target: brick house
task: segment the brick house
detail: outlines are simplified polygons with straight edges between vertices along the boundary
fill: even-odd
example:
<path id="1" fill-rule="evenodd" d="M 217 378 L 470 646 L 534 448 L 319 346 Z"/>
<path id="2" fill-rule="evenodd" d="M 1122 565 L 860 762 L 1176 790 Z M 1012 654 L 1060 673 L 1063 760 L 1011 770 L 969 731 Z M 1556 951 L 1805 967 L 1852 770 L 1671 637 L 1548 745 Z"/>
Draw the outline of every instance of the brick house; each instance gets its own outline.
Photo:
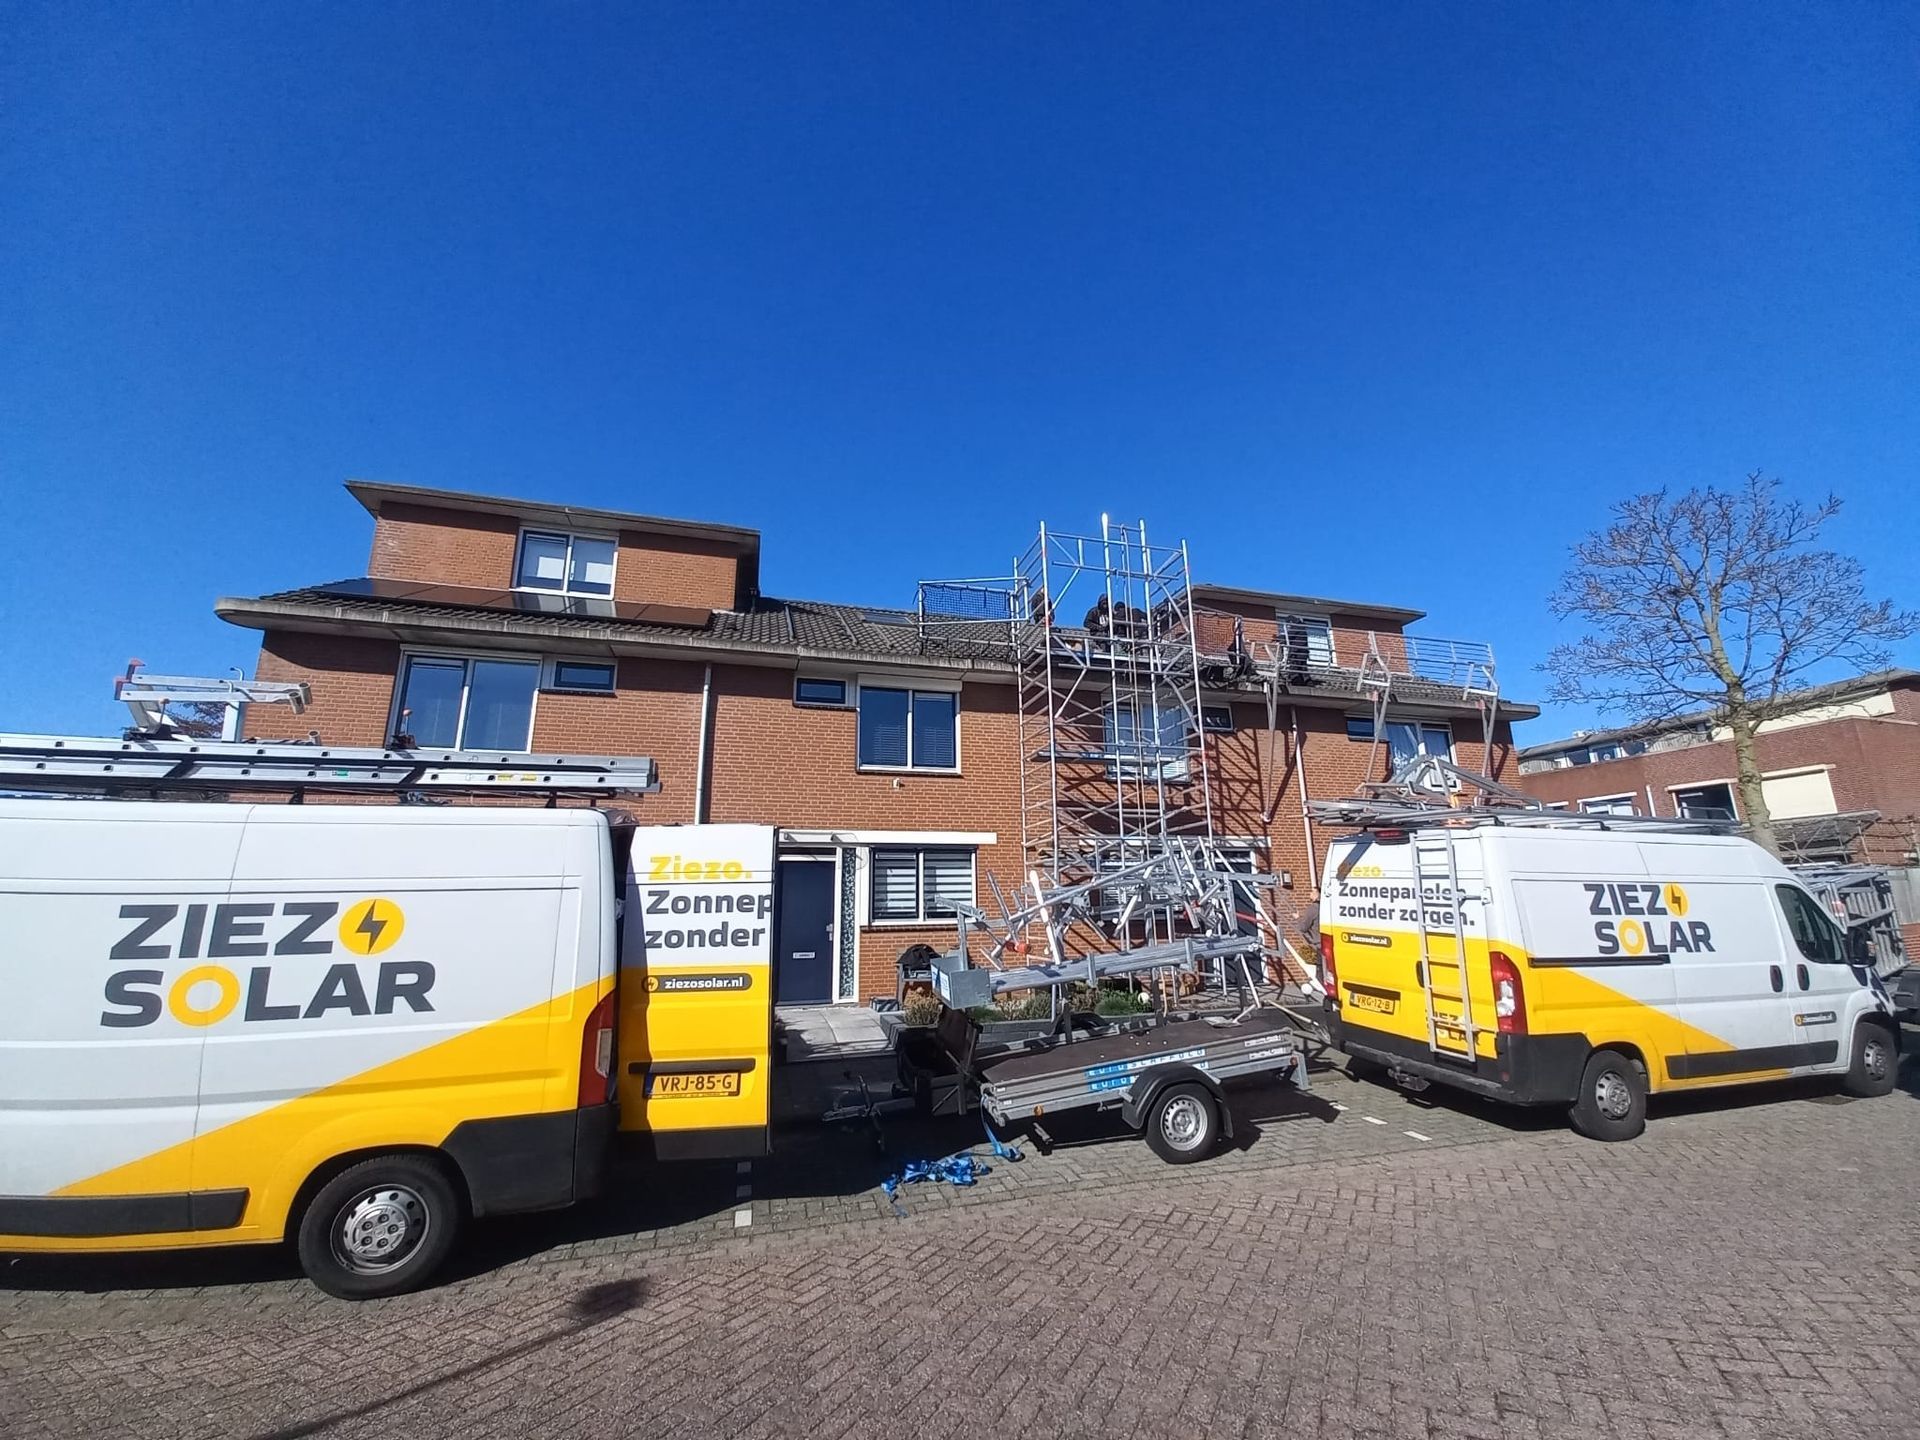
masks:
<path id="1" fill-rule="evenodd" d="M 735 527 L 388 484 L 348 483 L 375 523 L 366 576 L 216 602 L 221 618 L 262 632 L 258 679 L 308 681 L 314 698 L 301 718 L 264 706 L 246 717 L 250 735 L 299 740 L 311 730 L 328 744 L 652 755 L 660 768 L 659 792 L 621 803 L 643 824 L 750 822 L 778 826 L 781 923 L 775 985 L 782 1003 L 853 1001 L 894 992 L 897 955 L 913 942 L 951 943 L 942 902 L 1017 891 L 1023 880 L 1023 752 L 1016 654 L 1003 621 L 929 629 L 923 612 L 774 598 L 759 593 L 760 534 Z M 1511 721 L 1538 712 L 1458 683 L 1459 646 L 1408 635 L 1420 611 L 1234 587 L 1192 585 L 1196 649 L 1282 653 L 1264 681 L 1219 664 L 1205 666 L 1204 724 L 1179 738 L 1182 782 L 1205 775 L 1209 829 L 1252 870 L 1281 877 L 1272 895 L 1276 920 L 1304 905 L 1327 840 L 1303 819 L 1304 799 L 1344 796 L 1412 753 L 1440 753 L 1499 778 L 1512 772 Z M 1391 684 L 1384 734 L 1376 737 L 1366 677 Z"/>
<path id="2" fill-rule="evenodd" d="M 1889 670 L 1810 688 L 1793 695 L 1785 712 L 1761 726 L 1756 745 L 1767 805 L 1789 858 L 1862 860 L 1904 866 L 1920 863 L 1915 847 L 1920 814 L 1920 671 Z M 1740 818 L 1733 747 L 1727 732 L 1710 714 L 1691 714 L 1648 725 L 1584 733 L 1520 750 L 1517 787 L 1554 805 L 1591 811 Z"/>

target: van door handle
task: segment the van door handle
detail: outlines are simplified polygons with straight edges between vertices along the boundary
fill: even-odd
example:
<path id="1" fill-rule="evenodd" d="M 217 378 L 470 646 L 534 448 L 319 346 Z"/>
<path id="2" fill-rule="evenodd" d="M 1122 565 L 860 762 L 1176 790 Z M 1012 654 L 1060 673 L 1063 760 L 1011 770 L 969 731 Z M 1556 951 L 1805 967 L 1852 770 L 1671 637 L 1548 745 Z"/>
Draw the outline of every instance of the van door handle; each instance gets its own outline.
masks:
<path id="1" fill-rule="evenodd" d="M 1771 985 L 1774 993 L 1781 993 L 1785 989 L 1781 967 L 1777 965 L 1771 965 L 1769 969 Z"/>
<path id="2" fill-rule="evenodd" d="M 1802 963 L 1796 965 L 1796 971 L 1799 988 L 1803 991 L 1810 989 L 1810 978 L 1806 964 Z"/>

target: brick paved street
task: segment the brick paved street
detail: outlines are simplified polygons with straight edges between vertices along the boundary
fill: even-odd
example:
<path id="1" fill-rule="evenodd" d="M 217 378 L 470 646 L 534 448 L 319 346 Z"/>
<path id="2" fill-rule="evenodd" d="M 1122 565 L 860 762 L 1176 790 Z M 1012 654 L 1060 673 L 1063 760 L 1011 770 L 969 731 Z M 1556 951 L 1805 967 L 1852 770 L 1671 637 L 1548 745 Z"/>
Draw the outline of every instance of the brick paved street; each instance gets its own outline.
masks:
<path id="1" fill-rule="evenodd" d="M 451 1282 L 422 1295 L 357 1307 L 323 1299 L 276 1253 L 16 1262 L 0 1289 L 0 1434 L 39 1435 L 755 1435 L 1822 1436 L 1914 1434 L 1920 1417 L 1920 1099 L 1910 1061 L 1903 1090 L 1880 1101 L 1845 1101 L 1823 1086 L 1728 1094 L 1659 1107 L 1643 1140 L 1611 1148 L 1577 1139 L 1556 1124 L 1458 1099 L 1427 1103 L 1332 1073 L 1316 1076 L 1316 1102 L 1304 1108 L 1277 1088 L 1242 1091 L 1240 1148 L 1195 1168 L 1168 1168 L 1110 1129 L 1059 1132 L 1060 1148 L 996 1168 L 975 1190 L 909 1190 L 896 1219 L 871 1183 L 904 1156 L 944 1153 L 978 1131 L 898 1128 L 887 1160 L 860 1133 L 797 1134 L 743 1177 L 732 1166 L 625 1173 L 620 1200 L 588 1211 L 482 1227 Z"/>

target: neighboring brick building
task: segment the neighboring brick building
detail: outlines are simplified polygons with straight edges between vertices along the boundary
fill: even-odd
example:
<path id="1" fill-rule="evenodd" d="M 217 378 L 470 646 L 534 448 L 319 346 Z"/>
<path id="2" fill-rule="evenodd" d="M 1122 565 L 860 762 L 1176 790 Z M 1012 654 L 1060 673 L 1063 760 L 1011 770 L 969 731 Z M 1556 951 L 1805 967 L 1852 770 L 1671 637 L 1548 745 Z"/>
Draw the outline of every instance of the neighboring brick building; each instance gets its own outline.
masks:
<path id="1" fill-rule="evenodd" d="M 826 947 L 783 933 L 775 978 L 783 1001 L 855 1000 L 893 992 L 897 953 L 914 941 L 948 942 L 941 900 L 986 895 L 988 874 L 1010 895 L 1022 882 L 1023 746 L 1010 621 L 928 626 L 920 612 L 769 598 L 758 592 L 760 534 L 747 529 L 356 481 L 347 487 L 376 522 L 367 576 L 216 603 L 223 619 L 264 632 L 257 678 L 308 681 L 314 698 L 301 718 L 265 707 L 247 717 L 251 734 L 345 745 L 388 745 L 397 736 L 426 747 L 653 755 L 660 769 L 660 792 L 623 803 L 641 823 L 750 822 L 780 827 L 782 915 L 822 910 Z M 1439 751 L 1497 777 L 1512 771 L 1511 721 L 1535 709 L 1499 701 L 1490 749 L 1481 731 L 1490 702 L 1458 674 L 1487 650 L 1406 636 L 1420 611 L 1196 584 L 1195 650 L 1207 659 L 1261 647 L 1284 658 L 1264 680 L 1228 663 L 1206 663 L 1205 724 L 1180 738 L 1180 784 L 1196 789 L 1205 775 L 1212 830 L 1249 868 L 1285 877 L 1276 910 L 1284 918 L 1302 904 L 1328 837 L 1307 832 L 1302 799 L 1346 796 L 1411 751 Z M 1385 734 L 1375 743 L 1364 677 L 1393 684 Z"/>
<path id="2" fill-rule="evenodd" d="M 1807 689 L 1794 696 L 1786 712 L 1762 726 L 1756 743 L 1767 803 L 1789 858 L 1856 859 L 1907 867 L 1920 859 L 1920 671 L 1891 670 Z M 1586 733 L 1521 750 L 1517 787 L 1550 803 L 1574 808 L 1660 815 L 1696 814 L 1740 819 L 1732 742 L 1711 715 L 1695 714 L 1651 725 Z"/>

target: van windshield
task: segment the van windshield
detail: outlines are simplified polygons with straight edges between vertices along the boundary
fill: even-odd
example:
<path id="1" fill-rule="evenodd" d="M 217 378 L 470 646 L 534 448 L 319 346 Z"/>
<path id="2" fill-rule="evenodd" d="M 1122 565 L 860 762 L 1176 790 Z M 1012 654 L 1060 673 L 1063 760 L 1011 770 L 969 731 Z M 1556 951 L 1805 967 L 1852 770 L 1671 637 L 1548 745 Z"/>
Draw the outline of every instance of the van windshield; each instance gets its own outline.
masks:
<path id="1" fill-rule="evenodd" d="M 1776 892 L 1797 946 L 1806 959 L 1821 963 L 1844 963 L 1845 947 L 1837 926 L 1810 897 L 1796 887 L 1788 885 L 1777 885 Z"/>

